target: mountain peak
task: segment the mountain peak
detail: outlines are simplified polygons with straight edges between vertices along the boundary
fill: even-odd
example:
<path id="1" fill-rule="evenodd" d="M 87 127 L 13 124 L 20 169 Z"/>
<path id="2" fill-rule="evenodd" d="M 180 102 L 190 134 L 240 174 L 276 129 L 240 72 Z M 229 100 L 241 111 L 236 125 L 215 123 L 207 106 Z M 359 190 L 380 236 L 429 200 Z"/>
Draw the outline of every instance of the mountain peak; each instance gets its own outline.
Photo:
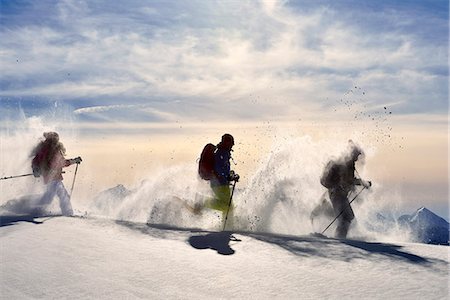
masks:
<path id="1" fill-rule="evenodd" d="M 426 225 L 427 226 L 449 228 L 449 223 L 445 220 L 434 213 L 430 210 L 425 207 L 422 206 L 422 207 L 418 209 L 415 213 L 410 216 L 409 222 L 412 223 L 422 226 Z"/>
<path id="2" fill-rule="evenodd" d="M 446 220 L 440 217 L 425 207 L 420 207 L 415 213 L 411 215 L 410 222 L 413 223 L 426 224 L 434 226 L 448 228 L 449 224 Z"/>
<path id="3" fill-rule="evenodd" d="M 421 207 L 417 210 L 417 213 L 430 213 L 434 214 L 434 213 L 430 211 L 430 210 L 423 206 Z"/>
<path id="4" fill-rule="evenodd" d="M 449 241 L 449 223 L 444 219 L 440 217 L 425 207 L 420 207 L 414 214 L 401 216 L 399 219 L 399 223 L 406 225 L 412 230 L 413 235 L 417 241 L 427 243 L 448 245 Z"/>

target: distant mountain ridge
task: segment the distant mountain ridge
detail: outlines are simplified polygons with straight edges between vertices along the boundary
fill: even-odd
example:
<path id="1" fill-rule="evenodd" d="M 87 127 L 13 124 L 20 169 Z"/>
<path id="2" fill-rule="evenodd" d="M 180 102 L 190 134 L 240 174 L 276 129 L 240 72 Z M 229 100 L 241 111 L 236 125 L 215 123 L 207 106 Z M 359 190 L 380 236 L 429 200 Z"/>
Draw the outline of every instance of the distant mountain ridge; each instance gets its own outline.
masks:
<path id="1" fill-rule="evenodd" d="M 425 207 L 420 207 L 414 214 L 410 215 L 403 215 L 398 219 L 398 223 L 402 226 L 410 229 L 413 239 L 418 242 L 430 244 L 434 244 L 449 245 L 449 236 L 450 224 L 444 219 L 440 217 Z"/>
<path id="2" fill-rule="evenodd" d="M 101 192 L 95 197 L 92 206 L 91 204 L 91 208 L 95 212 L 100 212 L 103 214 L 109 215 L 113 213 L 120 205 L 126 197 L 133 193 L 132 191 L 127 189 L 126 187 L 121 184 L 119 184 L 116 186 L 108 189 Z"/>

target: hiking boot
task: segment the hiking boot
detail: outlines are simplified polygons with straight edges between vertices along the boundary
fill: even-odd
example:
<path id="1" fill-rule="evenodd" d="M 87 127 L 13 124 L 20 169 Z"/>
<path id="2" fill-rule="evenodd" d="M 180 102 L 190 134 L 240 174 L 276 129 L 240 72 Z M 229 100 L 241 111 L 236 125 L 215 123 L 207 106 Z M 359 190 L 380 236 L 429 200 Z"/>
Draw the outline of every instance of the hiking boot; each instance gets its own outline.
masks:
<path id="1" fill-rule="evenodd" d="M 195 203 L 193 207 L 193 213 L 197 215 L 201 214 L 202 208 L 203 210 L 203 205 L 200 203 Z"/>

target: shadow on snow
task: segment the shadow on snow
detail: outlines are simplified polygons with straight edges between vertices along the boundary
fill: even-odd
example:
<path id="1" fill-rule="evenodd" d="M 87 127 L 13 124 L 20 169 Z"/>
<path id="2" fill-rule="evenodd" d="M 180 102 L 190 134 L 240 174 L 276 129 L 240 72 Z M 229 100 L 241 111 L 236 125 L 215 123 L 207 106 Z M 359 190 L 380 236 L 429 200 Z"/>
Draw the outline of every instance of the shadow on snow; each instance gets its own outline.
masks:
<path id="1" fill-rule="evenodd" d="M 209 249 L 216 250 L 218 254 L 227 255 L 231 255 L 235 253 L 235 250 L 232 249 L 229 244 L 230 241 L 237 241 L 233 237 L 231 232 L 226 231 L 222 232 L 215 232 L 209 233 L 205 235 L 199 235 L 191 236 L 188 240 L 190 245 L 196 249 Z"/>
<path id="2" fill-rule="evenodd" d="M 337 239 L 317 236 L 293 236 L 277 234 L 273 233 L 236 231 L 217 232 L 204 230 L 196 228 L 183 228 L 162 224 L 138 224 L 131 222 L 118 221 L 118 223 L 134 229 L 138 229 L 144 233 L 163 238 L 168 238 L 177 231 L 196 233 L 188 238 L 188 242 L 194 249 L 210 249 L 215 250 L 220 254 L 234 254 L 235 252 L 230 246 L 230 242 L 235 240 L 233 233 L 250 238 L 275 245 L 284 249 L 297 256 L 309 257 L 314 256 L 349 262 L 355 259 L 376 259 L 381 256 L 391 259 L 424 266 L 431 266 L 437 264 L 446 268 L 447 262 L 442 260 L 434 259 L 430 259 L 405 251 L 403 246 L 395 244 L 378 242 L 369 242 L 358 240 Z M 355 248 L 356 250 L 349 251 L 349 247 Z"/>
<path id="3" fill-rule="evenodd" d="M 158 238 L 171 238 L 171 236 L 176 237 L 176 231 L 196 233 L 188 238 L 188 242 L 194 249 L 209 249 L 217 251 L 218 254 L 225 255 L 232 255 L 236 251 L 232 249 L 230 245 L 230 241 L 240 241 L 231 234 L 233 233 L 228 231 L 220 232 L 216 232 L 208 231 L 196 228 L 185 228 L 177 227 L 165 224 L 148 224 L 125 221 L 116 221 L 117 224 L 124 226 Z"/>
<path id="4" fill-rule="evenodd" d="M 376 260 L 382 257 L 397 261 L 400 261 L 425 267 L 430 267 L 447 275 L 448 262 L 440 259 L 430 259 L 402 250 L 403 246 L 389 243 L 375 242 L 369 242 L 358 240 L 337 239 L 324 237 L 310 236 L 292 236 L 269 233 L 243 233 L 246 235 L 261 241 L 273 244 L 282 248 L 290 252 L 295 255 L 304 257 L 317 256 L 324 258 L 349 262 L 355 259 L 372 260 Z M 349 250 L 349 247 L 356 248 L 356 250 Z M 344 248 L 342 245 L 350 246 Z"/>
<path id="5" fill-rule="evenodd" d="M 401 250 L 402 246 L 393 244 L 352 240 L 303 236 L 291 236 L 266 233 L 248 233 L 248 236 L 252 237 L 258 240 L 274 244 L 298 256 L 308 256 L 312 255 L 319 256 L 326 258 L 337 259 L 348 261 L 359 258 L 363 258 L 367 259 L 367 255 L 383 255 L 392 258 L 400 259 L 410 263 L 423 264 L 428 264 L 429 260 L 420 256 L 406 252 Z M 359 251 L 348 251 L 342 247 L 336 247 L 343 244 L 357 248 Z"/>
<path id="6" fill-rule="evenodd" d="M 115 223 L 135 231 L 158 238 L 165 239 L 180 239 L 180 232 L 185 232 L 190 234 L 194 234 L 187 239 L 187 243 L 195 249 L 211 249 L 222 255 L 230 255 L 236 252 L 231 247 L 229 242 L 240 241 L 233 236 L 233 233 L 277 246 L 297 256 L 308 257 L 314 256 L 323 258 L 350 262 L 352 259 L 376 259 L 381 256 L 427 267 L 432 266 L 442 267 L 446 269 L 448 264 L 446 261 L 437 259 L 430 259 L 402 250 L 403 246 L 394 244 L 378 242 L 370 242 L 355 240 L 338 239 L 313 236 L 291 236 L 272 233 L 236 231 L 232 232 L 228 231 L 220 232 L 209 231 L 196 228 L 184 228 L 163 224 L 150 224 L 116 220 Z M 20 222 L 27 222 L 35 224 L 41 224 L 51 218 L 58 217 L 58 215 L 47 215 L 24 214 L 20 215 L 0 215 L 0 227 L 15 225 Z M 357 249 L 352 251 L 341 245 L 345 245 Z"/>
<path id="7" fill-rule="evenodd" d="M 39 216 L 32 214 L 26 214 L 24 215 L 0 215 L 0 227 L 15 225 L 19 222 L 27 222 L 35 224 L 41 224 L 44 222 L 35 220 L 35 219 L 43 216 Z"/>

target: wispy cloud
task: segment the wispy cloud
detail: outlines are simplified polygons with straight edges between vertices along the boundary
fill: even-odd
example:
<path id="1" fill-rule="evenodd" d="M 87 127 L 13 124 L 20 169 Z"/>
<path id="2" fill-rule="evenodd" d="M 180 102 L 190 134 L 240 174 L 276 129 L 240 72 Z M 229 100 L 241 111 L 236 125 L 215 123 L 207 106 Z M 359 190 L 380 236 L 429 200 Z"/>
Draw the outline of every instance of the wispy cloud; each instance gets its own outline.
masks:
<path id="1" fill-rule="evenodd" d="M 178 117 L 174 114 L 158 110 L 148 105 L 109 105 L 105 106 L 95 106 L 79 108 L 74 111 L 74 113 L 82 118 L 93 120 L 113 121 L 115 122 L 131 120 L 135 122 L 175 122 Z"/>

